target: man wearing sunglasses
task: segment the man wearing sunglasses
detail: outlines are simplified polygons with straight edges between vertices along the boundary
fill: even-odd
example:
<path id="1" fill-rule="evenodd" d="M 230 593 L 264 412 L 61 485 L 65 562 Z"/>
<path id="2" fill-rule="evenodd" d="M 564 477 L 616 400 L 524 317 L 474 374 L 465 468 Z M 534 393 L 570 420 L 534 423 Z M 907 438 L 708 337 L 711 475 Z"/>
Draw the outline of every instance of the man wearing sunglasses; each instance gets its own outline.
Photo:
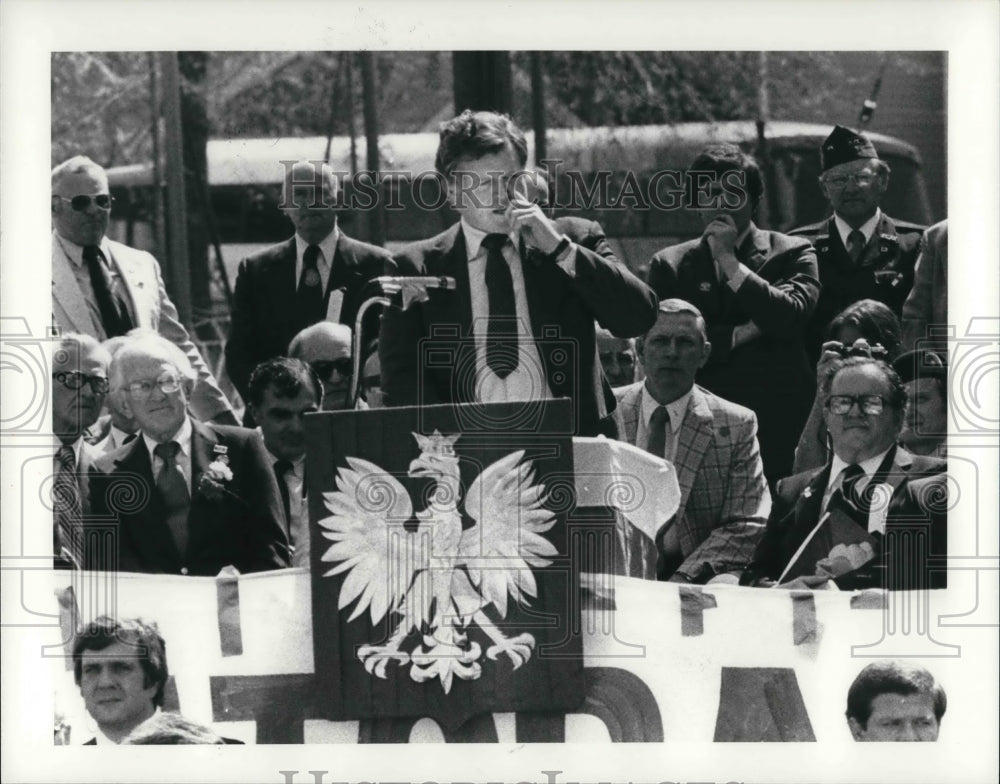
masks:
<path id="1" fill-rule="evenodd" d="M 325 320 L 352 328 L 370 280 L 384 273 L 389 254 L 386 250 L 348 237 L 338 226 L 337 207 L 342 196 L 331 166 L 324 164 L 318 170 L 312 162 L 300 161 L 286 169 L 281 206 L 296 232 L 290 239 L 252 254 L 241 262 L 235 286 L 231 329 L 225 348 L 228 375 L 246 400 L 251 373 L 258 364 L 273 357 L 284 355 L 293 337 L 304 328 Z M 378 331 L 378 309 L 372 309 L 365 323 L 366 338 L 374 338 Z"/>
<path id="2" fill-rule="evenodd" d="M 887 305 L 899 316 L 911 287 L 920 238 L 925 227 L 891 218 L 882 212 L 879 205 L 888 187 L 890 172 L 888 164 L 880 158 L 869 138 L 841 126 L 836 126 L 820 149 L 822 172 L 818 183 L 834 214 L 829 219 L 799 228 L 789 233 L 810 239 L 816 249 L 821 290 L 819 300 L 807 330 L 806 338 L 814 363 L 818 358 L 827 324 L 848 305 L 863 299 L 874 299 Z"/>
<path id="3" fill-rule="evenodd" d="M 52 425 L 54 437 L 54 468 L 52 488 L 53 504 L 53 543 L 56 568 L 80 568 L 83 564 L 83 519 L 89 508 L 89 485 L 87 479 L 91 466 L 100 453 L 83 439 L 84 431 L 98 420 L 108 389 L 108 374 L 111 356 L 95 339 L 87 335 L 66 334 L 55 348 L 52 358 Z"/>
<path id="4" fill-rule="evenodd" d="M 288 547 L 280 494 L 259 433 L 242 428 L 201 423 L 187 414 L 187 403 L 197 375 L 183 353 L 172 343 L 153 333 L 130 337 L 115 355 L 111 368 L 112 385 L 122 392 L 122 406 L 138 425 L 140 437 L 97 460 L 91 478 L 92 509 L 96 517 L 118 518 L 117 543 L 113 563 L 90 562 L 91 567 L 131 572 L 213 576 L 230 564 L 243 574 L 288 566 Z"/>
<path id="5" fill-rule="evenodd" d="M 826 466 L 779 481 L 765 533 L 741 582 L 745 584 L 770 585 L 777 583 L 799 588 L 830 587 L 831 581 L 841 588 L 883 587 L 895 590 L 945 586 L 946 525 L 947 489 L 943 460 L 913 455 L 896 444 L 904 424 L 906 390 L 898 374 L 883 361 L 866 357 L 851 357 L 834 363 L 824 380 L 825 422 L 831 441 L 832 457 Z M 917 558 L 903 561 L 898 537 L 905 530 L 914 535 Z"/>
<path id="6" fill-rule="evenodd" d="M 350 407 L 349 395 L 353 374 L 353 358 L 352 331 L 348 326 L 324 321 L 308 327 L 297 334 L 292 340 L 288 349 L 289 356 L 302 361 L 311 367 L 323 385 L 322 410 L 327 411 L 343 410 Z M 356 408 L 368 408 L 360 398 Z"/>
<path id="7" fill-rule="evenodd" d="M 178 346 L 187 356 L 199 376 L 190 402 L 193 412 L 202 420 L 211 420 L 224 424 L 237 424 L 232 409 L 179 318 L 177 311 L 167 294 L 157 261 L 149 254 L 106 238 L 112 203 L 106 174 L 101 167 L 85 156 L 75 156 L 52 169 L 52 303 L 54 324 L 63 330 L 88 334 L 100 340 L 122 335 L 137 327 L 152 329 Z"/>

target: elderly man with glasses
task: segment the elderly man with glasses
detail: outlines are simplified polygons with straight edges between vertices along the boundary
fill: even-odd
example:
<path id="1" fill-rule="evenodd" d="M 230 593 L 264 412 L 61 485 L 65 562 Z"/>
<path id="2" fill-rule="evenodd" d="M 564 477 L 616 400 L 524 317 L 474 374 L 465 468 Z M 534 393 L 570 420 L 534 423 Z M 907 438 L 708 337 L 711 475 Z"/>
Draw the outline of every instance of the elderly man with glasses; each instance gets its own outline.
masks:
<path id="1" fill-rule="evenodd" d="M 91 465 L 99 454 L 98 450 L 85 442 L 82 434 L 98 420 L 109 386 L 108 373 L 111 356 L 95 339 L 86 335 L 66 334 L 56 346 L 52 358 L 52 427 L 54 438 L 54 456 L 52 492 L 54 526 L 53 537 L 55 568 L 80 568 L 83 564 L 83 519 L 89 507 L 89 485 L 87 478 Z"/>
<path id="2" fill-rule="evenodd" d="M 795 475 L 779 482 L 765 533 L 742 580 L 742 584 L 816 588 L 820 587 L 909 589 L 945 586 L 947 487 L 943 460 L 913 455 L 897 444 L 904 422 L 907 393 L 898 373 L 879 359 L 853 357 L 834 363 L 824 380 L 825 422 L 831 440 L 832 458 L 824 467 Z M 912 536 L 908 550 L 899 544 L 903 532 Z"/>
<path id="3" fill-rule="evenodd" d="M 821 146 L 822 173 L 818 183 L 834 214 L 829 219 L 793 230 L 790 234 L 811 240 L 816 250 L 821 292 L 805 338 L 814 362 L 818 359 L 827 325 L 845 307 L 863 299 L 873 299 L 888 305 L 898 317 L 913 284 L 914 268 L 924 227 L 889 217 L 880 210 L 880 203 L 889 185 L 890 167 L 879 157 L 869 138 L 837 125 Z"/>
<path id="4" fill-rule="evenodd" d="M 75 156 L 55 167 L 51 173 L 52 255 L 52 322 L 62 330 L 87 334 L 99 340 L 120 336 L 137 327 L 154 330 L 181 349 L 197 372 L 197 380 L 191 401 L 192 411 L 201 419 L 226 424 L 237 424 L 231 405 L 220 389 L 180 320 L 176 309 L 167 294 L 158 264 L 152 255 L 106 238 L 112 204 L 107 177 L 103 168 L 86 156 Z"/>
<path id="5" fill-rule="evenodd" d="M 97 460 L 91 478 L 91 507 L 97 524 L 106 524 L 108 518 L 118 518 L 117 541 L 110 562 L 89 561 L 89 567 L 134 572 L 213 576 L 229 565 L 243 573 L 287 567 L 289 556 L 281 497 L 259 433 L 242 428 L 201 423 L 188 414 L 187 405 L 196 374 L 181 349 L 155 333 L 128 338 L 115 356 L 111 366 L 111 386 L 122 391 L 122 407 L 135 420 L 141 436 Z"/>

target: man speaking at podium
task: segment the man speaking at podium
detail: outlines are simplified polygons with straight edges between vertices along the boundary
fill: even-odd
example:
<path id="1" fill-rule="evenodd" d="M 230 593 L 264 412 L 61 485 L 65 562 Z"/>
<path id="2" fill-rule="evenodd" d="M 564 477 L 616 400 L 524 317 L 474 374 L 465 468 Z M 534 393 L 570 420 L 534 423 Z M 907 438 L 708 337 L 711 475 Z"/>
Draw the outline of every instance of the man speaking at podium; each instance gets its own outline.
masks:
<path id="1" fill-rule="evenodd" d="M 505 114 L 466 111 L 442 126 L 435 167 L 448 183 L 448 197 L 462 219 L 440 235 L 406 246 L 392 258 L 401 276 L 453 276 L 456 290 L 430 290 L 428 299 L 407 309 L 388 307 L 382 318 L 380 349 L 383 386 L 387 405 L 525 401 L 567 396 L 574 401 L 574 434 L 595 435 L 613 425 L 614 397 L 597 361 L 594 319 L 617 337 L 628 338 L 644 333 L 655 321 L 657 304 L 653 292 L 616 259 L 598 223 L 576 218 L 549 219 L 532 197 L 534 175 L 526 172 L 527 144 L 523 133 Z"/>

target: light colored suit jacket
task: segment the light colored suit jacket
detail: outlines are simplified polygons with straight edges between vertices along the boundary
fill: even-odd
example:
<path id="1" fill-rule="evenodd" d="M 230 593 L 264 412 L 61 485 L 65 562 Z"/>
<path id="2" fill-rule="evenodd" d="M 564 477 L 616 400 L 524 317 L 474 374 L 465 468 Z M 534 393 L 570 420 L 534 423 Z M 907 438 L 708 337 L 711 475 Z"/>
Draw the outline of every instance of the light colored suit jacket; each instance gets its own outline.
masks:
<path id="1" fill-rule="evenodd" d="M 684 561 L 677 571 L 696 582 L 706 580 L 715 574 L 743 569 L 750 561 L 770 512 L 771 498 L 764 476 L 756 434 L 757 422 L 753 411 L 713 395 L 695 385 L 678 438 L 675 465 L 682 498 L 675 519 Z M 615 389 L 618 404 L 615 414 L 621 439 L 635 445 L 641 408 L 642 382 Z"/>
<path id="2" fill-rule="evenodd" d="M 128 293 L 137 327 L 152 329 L 178 346 L 187 356 L 199 376 L 191 400 L 191 410 L 200 420 L 209 420 L 232 409 L 180 320 L 176 308 L 167 295 L 158 263 L 151 254 L 107 239 L 111 263 L 116 267 Z M 54 232 L 52 238 L 52 297 L 53 321 L 61 330 L 91 335 L 101 341 L 107 337 L 102 324 L 93 317 L 71 266 L 71 262 Z"/>
<path id="3" fill-rule="evenodd" d="M 928 327 L 933 326 L 942 329 L 948 324 L 947 257 L 948 232 L 947 221 L 943 221 L 928 228 L 921 239 L 920 250 L 915 266 L 913 287 L 902 308 L 903 344 L 908 351 L 918 348 L 917 341 L 928 338 Z M 921 346 L 947 352 L 947 339 L 941 338 Z"/>

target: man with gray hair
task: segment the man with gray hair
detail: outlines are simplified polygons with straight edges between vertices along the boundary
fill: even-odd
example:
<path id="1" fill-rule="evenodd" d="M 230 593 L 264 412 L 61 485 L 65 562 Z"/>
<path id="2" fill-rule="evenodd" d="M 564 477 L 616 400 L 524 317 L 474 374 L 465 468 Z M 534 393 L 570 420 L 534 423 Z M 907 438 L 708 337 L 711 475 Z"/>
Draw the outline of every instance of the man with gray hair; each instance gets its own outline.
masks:
<path id="1" fill-rule="evenodd" d="M 83 520 L 89 506 L 89 487 L 86 477 L 99 452 L 84 441 L 83 434 L 98 418 L 108 389 L 108 373 L 111 357 L 98 341 L 88 335 L 66 334 L 55 348 L 52 358 L 52 429 L 54 437 L 53 512 L 53 543 L 56 568 L 80 568 L 83 564 Z"/>
<path id="2" fill-rule="evenodd" d="M 618 403 L 616 411 L 620 438 L 674 464 L 682 497 L 675 516 L 656 537 L 659 553 L 658 578 L 679 582 L 735 582 L 755 550 L 771 507 L 756 435 L 757 421 L 754 412 L 716 396 L 694 384 L 695 374 L 712 353 L 701 311 L 682 299 L 667 299 L 659 302 L 656 323 L 636 344 L 646 375 L 645 381 L 614 390 Z"/>
<path id="3" fill-rule="evenodd" d="M 177 310 L 167 294 L 158 263 L 152 255 L 106 238 L 112 203 L 107 176 L 103 168 L 87 157 L 80 155 L 61 163 L 52 170 L 51 212 L 53 225 L 52 248 L 52 322 L 62 330 L 88 334 L 100 340 L 122 335 L 137 327 L 152 329 L 180 348 L 198 373 L 191 400 L 192 411 L 201 419 L 226 424 L 237 424 L 232 409 L 179 318 Z"/>
<path id="4" fill-rule="evenodd" d="M 300 161 L 286 168 L 281 207 L 295 228 L 294 237 L 246 257 L 240 265 L 235 286 L 231 328 L 225 351 L 229 377 L 246 400 L 251 372 L 260 363 L 273 357 L 285 355 L 291 339 L 303 329 L 324 320 L 353 327 L 360 305 L 364 302 L 363 291 L 370 280 L 384 273 L 389 254 L 383 249 L 348 237 L 338 226 L 336 209 L 340 195 L 335 175 L 327 163 L 317 169 L 312 162 Z M 374 309 L 365 324 L 369 340 L 378 330 L 378 314 Z"/>
<path id="5" fill-rule="evenodd" d="M 241 428 L 200 423 L 187 413 L 187 401 L 197 376 L 183 352 L 159 335 L 142 335 L 127 339 L 111 363 L 112 385 L 122 391 L 122 409 L 135 420 L 141 435 L 131 443 L 97 460 L 91 478 L 92 509 L 95 517 L 118 518 L 116 562 L 90 563 L 90 568 L 120 571 L 215 576 L 227 565 L 245 573 L 288 566 L 288 546 L 279 491 L 259 433 Z"/>

